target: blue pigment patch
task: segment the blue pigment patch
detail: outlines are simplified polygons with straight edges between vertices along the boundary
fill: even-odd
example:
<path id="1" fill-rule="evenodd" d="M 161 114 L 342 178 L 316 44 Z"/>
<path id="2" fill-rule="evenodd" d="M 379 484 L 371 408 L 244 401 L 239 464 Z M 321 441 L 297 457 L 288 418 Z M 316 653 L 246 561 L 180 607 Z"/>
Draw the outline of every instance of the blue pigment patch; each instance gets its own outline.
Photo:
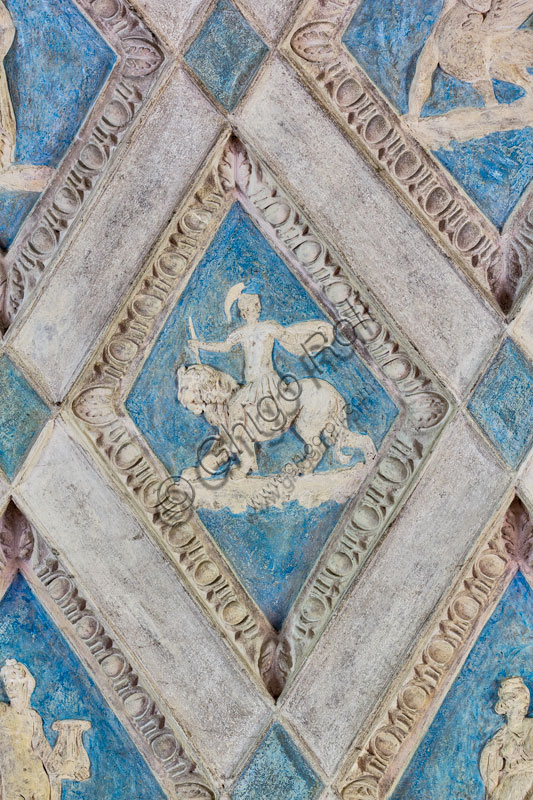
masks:
<path id="1" fill-rule="evenodd" d="M 1 355 L 0 363 L 0 466 L 9 479 L 13 478 L 39 432 L 50 415 L 50 410 L 41 398 L 27 382 L 23 375 L 6 355 Z"/>
<path id="2" fill-rule="evenodd" d="M 442 9 L 443 0 L 410 0 L 409 4 L 402 0 L 362 0 L 343 35 L 344 44 L 369 76 L 401 114 L 407 113 L 409 89 L 414 75 L 418 56 Z M 533 177 L 533 128 L 527 127 L 520 130 L 497 133 L 464 143 L 452 142 L 448 148 L 433 152 L 497 228 L 501 228 Z M 482 108 L 484 104 L 480 95 L 471 85 L 445 73 L 438 67 L 434 75 L 432 93 L 422 112 L 423 117 L 441 114 L 457 108 L 470 107 Z M 510 103 L 525 94 L 521 88 L 500 81 L 492 81 L 499 103 Z"/>
<path id="3" fill-rule="evenodd" d="M 51 619 L 39 603 L 24 579 L 19 574 L 2 600 L 0 619 L 0 665 L 8 658 L 15 658 L 29 669 L 36 681 L 36 686 L 30 702 L 43 718 L 45 735 L 53 746 L 58 735 L 51 730 L 51 724 L 58 719 L 77 719 L 90 721 L 93 728 L 82 735 L 91 763 L 91 777 L 85 782 L 63 781 L 62 800 L 125 800 L 130 797 L 139 800 L 166 800 L 164 794 L 124 728 L 107 705 L 96 686 Z M 8 701 L 0 689 L 0 702 Z"/>
<path id="4" fill-rule="evenodd" d="M 440 160 L 459 181 L 471 197 L 500 231 L 506 220 L 533 177 L 533 128 L 529 127 L 524 129 L 492 134 L 466 143 L 451 142 L 449 149 L 441 149 L 435 152 Z"/>
<path id="5" fill-rule="evenodd" d="M 192 318 L 198 337 L 205 341 L 222 341 L 242 323 L 235 314 L 230 325 L 224 317 L 224 299 L 230 287 L 241 281 L 256 286 L 262 305 L 261 318 L 287 325 L 308 319 L 328 319 L 258 230 L 239 204 L 235 204 L 226 217 L 163 329 L 126 401 L 126 409 L 155 453 L 172 475 L 177 476 L 186 468 L 198 464 L 197 448 L 215 431 L 202 416 L 196 416 L 176 401 L 175 366 L 194 362 L 186 343 L 189 338 L 188 317 Z M 229 560 L 248 591 L 276 627 L 280 626 L 310 570 L 342 513 L 344 506 L 333 501 L 308 510 L 293 502 L 279 509 L 267 509 L 236 514 L 226 509 L 219 511 L 198 510 L 198 515 Z M 352 349 L 336 345 L 337 351 L 324 351 L 316 357 L 316 366 L 276 345 L 273 359 L 278 375 L 291 374 L 299 378 L 318 376 L 333 384 L 347 402 L 348 420 L 351 429 L 370 434 L 378 449 L 399 412 L 383 388 Z M 276 474 L 295 457 L 303 456 L 303 441 L 290 431 L 277 439 L 258 447 L 258 474 Z M 225 354 L 201 352 L 202 361 L 229 373 L 240 383 L 244 383 L 242 351 L 237 349 Z M 329 451 L 317 469 L 326 470 L 338 465 Z M 362 460 L 362 453 L 354 451 L 351 464 Z"/>
<path id="6" fill-rule="evenodd" d="M 15 238 L 18 231 L 41 195 L 37 192 L 8 191 L 0 189 L 0 248 L 7 251 Z"/>
<path id="7" fill-rule="evenodd" d="M 482 631 L 459 674 L 444 700 L 435 718 L 400 780 L 390 800 L 426 800 L 430 798 L 452 800 L 485 800 L 484 786 L 479 771 L 479 757 L 484 746 L 505 722 L 505 718 L 495 713 L 498 687 L 503 677 L 520 676 L 533 693 L 533 593 L 524 577 L 518 573 Z"/>
<path id="8" fill-rule="evenodd" d="M 291 800 L 315 800 L 322 791 L 323 785 L 281 725 L 275 723 L 268 732 L 237 781 L 231 795 L 232 800 Z"/>
<path id="9" fill-rule="evenodd" d="M 468 406 L 471 414 L 507 462 L 513 467 L 518 466 L 533 443 L 533 365 L 511 340 L 507 340 L 502 347 L 474 392 Z"/>
<path id="10" fill-rule="evenodd" d="M 267 47 L 243 16 L 229 0 L 219 0 L 214 9 L 185 55 L 185 60 L 198 77 L 219 103 L 230 112 L 236 106 L 258 70 L 268 51 Z"/>
<path id="11" fill-rule="evenodd" d="M 299 591 L 342 513 L 343 506 L 331 500 L 314 509 L 305 509 L 295 502 L 289 503 L 281 509 L 248 510 L 239 516 L 228 510 L 215 511 L 197 509 L 198 515 L 236 571 L 245 588 L 263 610 L 273 626 L 280 629 Z"/>
<path id="12" fill-rule="evenodd" d="M 17 124 L 15 164 L 58 167 L 110 73 L 116 58 L 115 54 L 71 0 L 5 0 L 16 28 L 15 40 L 5 59 L 6 73 Z M 33 193 L 0 191 L 0 246 L 8 248 L 38 196 Z"/>

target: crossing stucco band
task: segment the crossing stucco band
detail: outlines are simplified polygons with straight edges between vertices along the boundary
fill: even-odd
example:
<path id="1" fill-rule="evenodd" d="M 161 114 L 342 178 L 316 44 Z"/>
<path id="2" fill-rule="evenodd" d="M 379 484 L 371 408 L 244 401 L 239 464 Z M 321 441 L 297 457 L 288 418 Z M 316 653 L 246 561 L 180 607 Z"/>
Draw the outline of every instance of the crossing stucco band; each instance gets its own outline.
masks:
<path id="1" fill-rule="evenodd" d="M 533 0 L 180 0 L 30 0 L 0 0 L 0 683 L 0 797 L 4 800 L 418 800 L 441 796 L 466 800 L 528 800 L 533 792 L 532 627 L 533 548 Z"/>

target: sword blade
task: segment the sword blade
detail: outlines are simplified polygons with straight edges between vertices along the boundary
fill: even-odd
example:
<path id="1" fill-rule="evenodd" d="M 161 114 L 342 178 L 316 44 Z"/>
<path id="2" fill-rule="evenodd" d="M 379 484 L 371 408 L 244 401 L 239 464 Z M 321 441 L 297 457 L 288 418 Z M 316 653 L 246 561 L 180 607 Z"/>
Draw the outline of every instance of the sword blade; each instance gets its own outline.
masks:
<path id="1" fill-rule="evenodd" d="M 191 316 L 189 316 L 188 321 L 189 330 L 190 334 L 190 339 L 194 342 L 198 342 L 198 337 L 195 330 L 193 321 Z M 200 363 L 199 349 L 196 344 L 190 344 L 190 347 L 197 362 Z"/>

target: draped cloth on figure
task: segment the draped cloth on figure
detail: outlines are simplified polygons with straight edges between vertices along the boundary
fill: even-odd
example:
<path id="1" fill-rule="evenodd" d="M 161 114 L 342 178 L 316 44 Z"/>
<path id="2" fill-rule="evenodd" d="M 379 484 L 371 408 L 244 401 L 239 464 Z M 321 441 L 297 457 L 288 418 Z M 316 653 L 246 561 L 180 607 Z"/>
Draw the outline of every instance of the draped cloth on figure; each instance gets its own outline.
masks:
<path id="1" fill-rule="evenodd" d="M 285 395 L 290 396 L 290 389 L 285 391 L 289 376 L 280 376 L 275 369 L 273 362 L 273 348 L 276 341 L 286 350 L 293 355 L 307 360 L 332 344 L 335 337 L 334 328 L 328 321 L 310 320 L 284 327 L 275 321 L 264 321 L 240 327 L 228 336 L 228 341 L 234 346 L 240 345 L 244 351 L 245 371 L 245 385 L 237 392 L 236 399 L 244 408 L 261 404 L 264 398 L 272 398 L 276 401 Z M 313 365 L 309 363 L 310 372 Z"/>
<path id="2" fill-rule="evenodd" d="M 485 747 L 481 754 L 480 769 L 486 788 L 486 800 L 533 800 L 533 718 L 525 718 L 522 723 L 520 732 L 513 732 L 507 725 L 500 729 Z"/>

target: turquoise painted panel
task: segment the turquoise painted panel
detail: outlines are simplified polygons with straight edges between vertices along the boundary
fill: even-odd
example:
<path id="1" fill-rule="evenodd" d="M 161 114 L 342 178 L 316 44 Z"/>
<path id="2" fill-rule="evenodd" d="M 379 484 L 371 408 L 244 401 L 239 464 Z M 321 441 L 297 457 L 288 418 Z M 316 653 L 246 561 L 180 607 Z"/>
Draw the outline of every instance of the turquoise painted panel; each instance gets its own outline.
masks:
<path id="1" fill-rule="evenodd" d="M 9 479 L 13 478 L 36 437 L 50 415 L 50 410 L 41 398 L 27 382 L 23 375 L 5 354 L 0 359 L 0 466 Z"/>
<path id="2" fill-rule="evenodd" d="M 22 577 L 18 576 L 6 594 L 0 606 L 0 666 L 9 658 L 15 658 L 27 667 L 35 679 L 36 686 L 30 702 L 44 720 L 44 733 L 53 747 L 57 734 L 50 727 L 58 719 L 77 719 L 91 721 L 92 727 L 82 737 L 91 762 L 91 777 L 85 782 L 64 781 L 62 800 L 165 800 L 165 795 L 123 727 L 102 697 L 98 689 L 51 619 L 39 603 Z M 0 702 L 8 701 L 0 688 Z"/>
<path id="3" fill-rule="evenodd" d="M 443 0 L 364 0 L 357 9 L 344 34 L 343 42 L 371 78 L 401 114 L 408 112 L 408 96 L 418 57 L 443 8 Z M 492 222 L 501 229 L 523 192 L 533 179 L 533 128 L 527 127 L 520 130 L 496 133 L 463 143 L 451 142 L 449 147 L 433 151 L 438 158 Z M 421 113 L 423 117 L 441 114 L 460 107 L 482 108 L 484 104 L 481 96 L 471 84 L 446 73 L 438 67 L 434 75 L 432 92 Z M 525 94 L 521 88 L 495 79 L 493 83 L 498 103 L 510 103 Z"/>
<path id="4" fill-rule="evenodd" d="M 218 510 L 198 509 L 198 515 L 235 569 L 244 586 L 264 612 L 273 626 L 277 629 L 281 627 L 298 593 L 342 513 L 344 505 L 331 501 L 313 509 L 304 509 L 295 501 L 280 509 L 248 510 L 238 516 L 227 509 Z"/>
<path id="5" fill-rule="evenodd" d="M 232 800 L 313 800 L 322 792 L 323 785 L 281 725 L 276 723 L 272 726 L 252 757 L 249 763 L 237 781 L 231 795 Z"/>
<path id="6" fill-rule="evenodd" d="M 507 340 L 502 347 L 474 392 L 468 406 L 469 411 L 508 463 L 515 468 L 520 463 L 533 443 L 533 365 L 511 340 Z"/>
<path id="7" fill-rule="evenodd" d="M 505 722 L 505 718 L 495 712 L 499 684 L 503 678 L 515 676 L 522 678 L 529 690 L 533 692 L 533 593 L 524 577 L 518 573 L 480 635 L 392 796 L 391 800 L 477 800 L 484 800 L 485 792 L 479 769 L 480 754 L 483 748 Z"/>
<path id="8" fill-rule="evenodd" d="M 39 192 L 27 192 L 12 190 L 4 190 L 0 189 L 0 248 L 7 251 L 13 242 L 20 228 L 36 203 L 40 196 Z"/>
<path id="9" fill-rule="evenodd" d="M 202 416 L 196 416 L 177 401 L 175 373 L 177 365 L 195 362 L 187 345 L 189 337 L 188 318 L 192 318 L 198 337 L 205 341 L 221 341 L 241 324 L 234 310 L 231 325 L 224 316 L 224 299 L 230 287 L 241 281 L 259 294 L 262 306 L 261 318 L 285 325 L 311 319 L 326 319 L 324 314 L 278 256 L 239 205 L 234 204 L 169 318 L 126 401 L 126 409 L 154 451 L 172 475 L 177 476 L 186 468 L 196 465 L 202 444 L 215 431 Z M 307 510 L 294 501 L 279 509 L 272 508 L 235 513 L 226 508 L 219 511 L 197 510 L 200 518 L 232 564 L 244 585 L 275 626 L 281 625 L 299 590 L 344 509 L 343 504 L 331 501 Z M 371 435 L 378 449 L 398 413 L 398 409 L 352 348 L 338 344 L 316 357 L 316 364 L 290 354 L 276 343 L 274 350 L 274 364 L 279 375 L 290 374 L 300 379 L 314 375 L 330 381 L 348 403 L 348 421 L 351 428 Z M 290 430 L 276 440 L 258 445 L 258 474 L 269 475 L 277 473 L 296 456 L 303 456 L 303 441 Z M 229 373 L 240 383 L 244 383 L 242 351 L 237 349 L 225 354 L 201 352 L 202 361 Z M 317 470 L 325 471 L 337 466 L 332 451 L 328 451 Z M 352 453 L 352 465 L 363 459 L 362 453 L 357 450 Z"/>
<path id="10" fill-rule="evenodd" d="M 229 0 L 219 0 L 197 37 L 185 55 L 185 60 L 206 87 L 220 104 L 230 112 L 235 107 L 257 72 L 268 51 L 267 47 L 243 16 Z"/>
<path id="11" fill-rule="evenodd" d="M 71 144 L 112 69 L 116 56 L 97 31 L 71 0 L 5 0 L 16 29 L 15 39 L 5 59 L 6 74 L 17 124 L 15 164 L 57 167 Z M 0 189 L 0 247 L 8 248 L 38 196 L 34 193 L 10 192 Z"/>
<path id="12" fill-rule="evenodd" d="M 533 177 L 533 127 L 523 129 L 492 134 L 466 143 L 451 142 L 449 148 L 436 151 L 438 157 L 497 228 L 501 231 L 504 224 Z"/>

